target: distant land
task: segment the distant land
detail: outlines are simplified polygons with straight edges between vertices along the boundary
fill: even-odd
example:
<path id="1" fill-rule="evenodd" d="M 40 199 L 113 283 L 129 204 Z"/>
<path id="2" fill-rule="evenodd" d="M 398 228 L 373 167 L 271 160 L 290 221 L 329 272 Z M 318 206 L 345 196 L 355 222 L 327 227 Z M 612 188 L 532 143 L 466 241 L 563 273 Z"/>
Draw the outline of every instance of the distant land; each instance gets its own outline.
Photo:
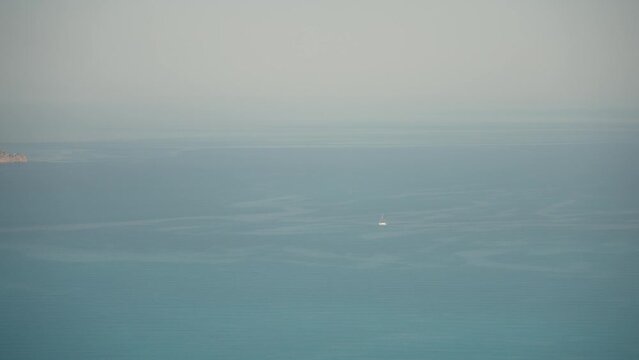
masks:
<path id="1" fill-rule="evenodd" d="M 15 163 L 26 163 L 28 160 L 25 154 L 11 153 L 0 151 L 0 164 Z"/>

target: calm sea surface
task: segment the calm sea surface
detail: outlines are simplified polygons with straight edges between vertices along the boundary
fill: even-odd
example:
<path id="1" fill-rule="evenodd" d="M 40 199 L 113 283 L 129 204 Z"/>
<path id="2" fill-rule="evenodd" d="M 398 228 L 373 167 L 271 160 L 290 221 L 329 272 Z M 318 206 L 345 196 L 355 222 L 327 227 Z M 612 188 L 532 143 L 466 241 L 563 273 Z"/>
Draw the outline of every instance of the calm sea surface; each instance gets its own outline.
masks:
<path id="1" fill-rule="evenodd" d="M 102 143 L 1 144 L 5 150 L 26 152 L 32 160 L 29 164 L 0 166 L 0 359 L 555 359 L 639 359 L 639 134 L 637 126 L 584 128 L 575 124 L 563 127 L 522 127 L 503 131 L 429 129 L 402 133 L 384 130 L 362 134 L 353 129 L 337 133 L 242 133 L 195 139 Z M 380 215 L 384 214 L 389 226 L 376 226 Z"/>

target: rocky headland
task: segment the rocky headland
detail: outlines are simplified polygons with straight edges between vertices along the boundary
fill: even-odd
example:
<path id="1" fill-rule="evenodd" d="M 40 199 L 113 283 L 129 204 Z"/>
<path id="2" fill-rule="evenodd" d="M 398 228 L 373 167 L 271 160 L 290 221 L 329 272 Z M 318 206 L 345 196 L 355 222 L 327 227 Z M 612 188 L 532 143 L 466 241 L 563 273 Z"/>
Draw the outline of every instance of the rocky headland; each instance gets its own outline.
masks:
<path id="1" fill-rule="evenodd" d="M 28 160 L 25 154 L 11 153 L 0 151 L 0 164 L 15 163 L 26 163 Z"/>

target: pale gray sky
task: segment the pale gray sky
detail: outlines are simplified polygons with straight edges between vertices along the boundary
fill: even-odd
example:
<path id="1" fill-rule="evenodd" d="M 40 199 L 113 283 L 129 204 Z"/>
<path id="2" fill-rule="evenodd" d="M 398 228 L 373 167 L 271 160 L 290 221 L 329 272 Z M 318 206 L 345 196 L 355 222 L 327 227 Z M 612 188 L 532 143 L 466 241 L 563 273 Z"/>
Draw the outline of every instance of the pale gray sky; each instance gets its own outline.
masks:
<path id="1" fill-rule="evenodd" d="M 245 125 L 277 123 L 318 124 L 329 121 L 364 124 L 368 118 L 381 123 L 426 118 L 431 112 L 462 111 L 582 109 L 634 109 L 639 102 L 639 1 L 197 1 L 5 1 L 0 1 L 0 141 L 55 138 L 54 133 L 66 133 L 79 140 L 106 131 L 144 132 L 200 129 L 211 130 L 237 122 Z"/>

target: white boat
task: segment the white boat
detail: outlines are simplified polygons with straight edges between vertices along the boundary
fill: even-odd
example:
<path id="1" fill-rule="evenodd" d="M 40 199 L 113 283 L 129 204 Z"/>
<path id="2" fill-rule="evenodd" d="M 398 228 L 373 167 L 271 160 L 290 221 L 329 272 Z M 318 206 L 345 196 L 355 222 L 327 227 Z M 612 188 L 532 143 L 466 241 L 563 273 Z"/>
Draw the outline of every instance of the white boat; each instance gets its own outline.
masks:
<path id="1" fill-rule="evenodd" d="M 384 215 L 382 214 L 378 223 L 378 226 L 386 226 L 387 224 L 384 218 Z"/>

